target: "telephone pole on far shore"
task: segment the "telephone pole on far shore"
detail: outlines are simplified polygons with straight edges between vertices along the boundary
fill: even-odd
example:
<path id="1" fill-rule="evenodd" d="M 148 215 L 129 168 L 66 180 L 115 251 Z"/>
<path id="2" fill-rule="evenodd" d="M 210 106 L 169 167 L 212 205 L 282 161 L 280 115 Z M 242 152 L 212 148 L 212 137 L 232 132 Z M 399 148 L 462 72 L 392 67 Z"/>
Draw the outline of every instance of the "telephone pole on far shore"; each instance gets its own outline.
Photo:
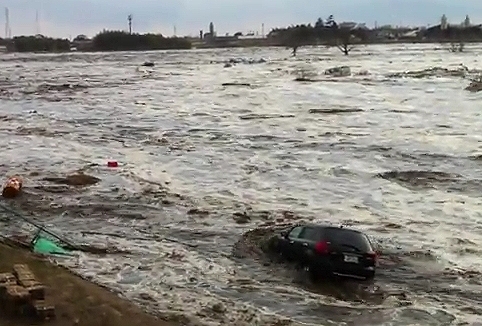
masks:
<path id="1" fill-rule="evenodd" d="M 129 13 L 128 18 L 129 34 L 132 34 L 132 21 L 133 17 L 131 13 L 130 15 Z"/>
<path id="2" fill-rule="evenodd" d="M 5 11 L 5 39 L 7 39 L 11 38 L 10 22 L 9 17 L 9 10 L 6 6 Z"/>
<path id="3" fill-rule="evenodd" d="M 39 12 L 40 11 L 36 10 L 36 34 L 39 35 L 41 33 L 40 28 L 39 16 Z"/>

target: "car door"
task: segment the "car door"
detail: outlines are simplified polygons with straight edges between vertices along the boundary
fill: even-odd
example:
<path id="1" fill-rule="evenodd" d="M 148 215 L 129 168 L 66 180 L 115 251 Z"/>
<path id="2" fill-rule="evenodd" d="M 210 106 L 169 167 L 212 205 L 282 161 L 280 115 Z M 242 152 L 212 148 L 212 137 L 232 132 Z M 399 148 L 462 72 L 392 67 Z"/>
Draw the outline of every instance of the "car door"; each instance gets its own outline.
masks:
<path id="1" fill-rule="evenodd" d="M 287 258 L 290 260 L 297 260 L 297 256 L 299 251 L 298 246 L 297 247 L 299 234 L 302 232 L 303 228 L 302 226 L 295 226 L 286 236 L 285 241 L 283 241 L 282 248 L 281 247 L 282 252 L 285 256 Z"/>
<path id="2" fill-rule="evenodd" d="M 299 235 L 297 241 L 295 245 L 298 259 L 303 265 L 307 264 L 311 260 L 314 253 L 314 248 L 316 243 L 320 237 L 320 233 L 318 229 L 314 227 L 307 226 L 303 228 L 303 229 Z"/>

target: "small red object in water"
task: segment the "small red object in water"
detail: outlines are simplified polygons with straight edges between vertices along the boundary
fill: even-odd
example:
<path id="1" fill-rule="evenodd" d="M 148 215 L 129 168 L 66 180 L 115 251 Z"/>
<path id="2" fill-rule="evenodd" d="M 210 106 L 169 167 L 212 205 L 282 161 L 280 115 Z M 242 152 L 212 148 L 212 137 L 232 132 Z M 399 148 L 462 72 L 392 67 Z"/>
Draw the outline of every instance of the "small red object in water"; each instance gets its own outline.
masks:
<path id="1" fill-rule="evenodd" d="M 110 167 L 115 168 L 113 167 L 118 167 L 118 162 L 114 161 L 108 161 L 107 166 Z"/>

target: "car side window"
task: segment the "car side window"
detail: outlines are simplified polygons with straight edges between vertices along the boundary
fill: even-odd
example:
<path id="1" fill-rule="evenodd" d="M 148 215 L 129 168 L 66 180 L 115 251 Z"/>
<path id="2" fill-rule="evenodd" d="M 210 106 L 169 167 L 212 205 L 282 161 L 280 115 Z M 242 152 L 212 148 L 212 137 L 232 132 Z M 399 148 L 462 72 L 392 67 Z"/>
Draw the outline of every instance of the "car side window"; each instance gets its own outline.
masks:
<path id="1" fill-rule="evenodd" d="M 296 239 L 298 238 L 300 234 L 303 229 L 303 227 L 299 226 L 300 227 L 296 227 L 291 230 L 288 236 L 289 239 Z"/>
<path id="2" fill-rule="evenodd" d="M 300 238 L 313 241 L 318 241 L 321 237 L 321 235 L 318 229 L 310 227 L 305 227 L 299 236 Z"/>

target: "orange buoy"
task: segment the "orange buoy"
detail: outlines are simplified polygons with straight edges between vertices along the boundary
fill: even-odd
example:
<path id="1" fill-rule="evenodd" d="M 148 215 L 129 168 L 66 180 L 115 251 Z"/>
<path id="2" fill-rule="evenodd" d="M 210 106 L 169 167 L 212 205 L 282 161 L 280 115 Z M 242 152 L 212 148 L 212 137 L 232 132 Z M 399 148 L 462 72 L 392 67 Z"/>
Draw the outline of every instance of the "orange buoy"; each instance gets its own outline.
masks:
<path id="1" fill-rule="evenodd" d="M 16 176 L 17 177 L 12 177 L 8 179 L 5 183 L 3 188 L 2 195 L 5 198 L 13 198 L 19 195 L 21 191 L 22 187 L 22 181 L 20 177 Z"/>

